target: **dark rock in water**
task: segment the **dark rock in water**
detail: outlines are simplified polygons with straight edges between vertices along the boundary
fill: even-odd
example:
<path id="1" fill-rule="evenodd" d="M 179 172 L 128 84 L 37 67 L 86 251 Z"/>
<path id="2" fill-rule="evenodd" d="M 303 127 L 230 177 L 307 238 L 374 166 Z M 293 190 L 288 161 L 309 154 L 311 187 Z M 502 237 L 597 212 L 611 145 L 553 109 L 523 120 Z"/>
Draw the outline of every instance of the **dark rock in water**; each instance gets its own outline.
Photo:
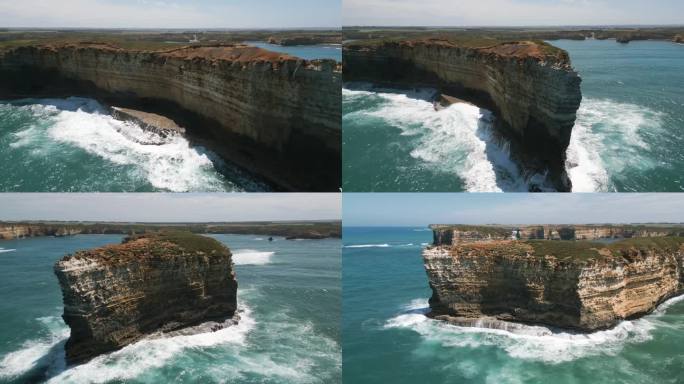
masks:
<path id="1" fill-rule="evenodd" d="M 141 144 L 150 145 L 161 145 L 166 143 L 169 137 L 185 134 L 185 129 L 176 124 L 173 120 L 160 115 L 131 109 L 118 107 L 111 107 L 113 117 L 120 120 L 132 122 L 139 125 L 144 131 L 153 133 L 156 137 L 143 140 L 139 138 L 129 138 L 132 140 Z"/>
<path id="2" fill-rule="evenodd" d="M 58 261 L 54 268 L 62 290 L 64 303 L 64 320 L 71 329 L 71 335 L 65 346 L 67 362 L 71 364 L 86 361 L 100 354 L 118 349 L 153 334 L 166 333 L 174 334 L 208 322 L 213 322 L 210 327 L 197 327 L 199 332 L 219 329 L 221 322 L 235 320 L 237 287 L 230 250 L 215 239 L 184 232 L 162 232 L 126 238 L 122 244 L 77 252 Z"/>

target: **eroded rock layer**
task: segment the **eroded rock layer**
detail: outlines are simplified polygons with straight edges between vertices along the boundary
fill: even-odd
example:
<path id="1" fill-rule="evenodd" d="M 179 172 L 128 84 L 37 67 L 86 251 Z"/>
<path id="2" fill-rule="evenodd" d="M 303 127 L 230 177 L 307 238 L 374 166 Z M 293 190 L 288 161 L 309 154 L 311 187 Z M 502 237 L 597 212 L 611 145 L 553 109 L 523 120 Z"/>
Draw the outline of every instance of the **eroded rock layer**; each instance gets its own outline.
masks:
<path id="1" fill-rule="evenodd" d="M 621 320 L 634 318 L 652 312 L 658 304 L 671 297 L 684 293 L 684 237 L 662 237 L 625 239 L 611 244 L 593 243 L 585 241 L 513 240 L 487 240 L 463 241 L 450 244 L 436 244 L 423 250 L 424 263 L 433 293 L 430 302 L 431 311 L 429 316 L 460 325 L 478 324 L 489 319 L 539 324 L 587 332 L 615 326 Z"/>
<path id="2" fill-rule="evenodd" d="M 135 51 L 104 44 L 83 43 L 18 47 L 0 52 L 0 98 L 3 93 L 16 97 L 35 97 L 45 95 L 92 95 L 133 107 L 141 106 L 163 111 L 192 122 L 183 126 L 198 140 L 222 156 L 262 176 L 283 189 L 306 191 L 337 190 L 340 178 L 341 102 L 339 65 L 333 60 L 310 61 L 245 45 L 187 47 L 165 51 Z"/>
<path id="3" fill-rule="evenodd" d="M 519 225 L 493 225 L 489 226 L 459 225 L 430 225 L 433 232 L 433 245 L 456 245 L 468 242 L 517 239 L 522 240 L 589 240 L 612 239 L 643 237 L 684 236 L 684 226 L 650 225 Z"/>
<path id="4" fill-rule="evenodd" d="M 512 155 L 523 164 L 527 171 L 538 173 L 548 172 L 549 181 L 560 191 L 571 191 L 571 184 L 565 170 L 565 156 L 581 99 L 580 78 L 572 68 L 566 52 L 540 43 L 523 41 L 497 44 L 492 46 L 472 47 L 437 39 L 395 42 L 347 44 L 343 52 L 344 81 L 362 81 L 399 86 L 429 86 L 439 88 L 441 92 L 466 99 L 495 112 L 497 131 L 512 144 Z"/>
<path id="5" fill-rule="evenodd" d="M 64 308 L 63 319 L 71 329 L 71 334 L 65 346 L 67 363 L 83 362 L 102 353 L 119 349 L 150 334 L 174 331 L 209 321 L 223 321 L 233 317 L 236 311 L 237 282 L 235 278 L 230 250 L 217 241 L 210 238 L 183 232 L 164 232 L 127 238 L 122 244 L 74 253 L 56 262 L 55 269 L 63 294 Z"/>

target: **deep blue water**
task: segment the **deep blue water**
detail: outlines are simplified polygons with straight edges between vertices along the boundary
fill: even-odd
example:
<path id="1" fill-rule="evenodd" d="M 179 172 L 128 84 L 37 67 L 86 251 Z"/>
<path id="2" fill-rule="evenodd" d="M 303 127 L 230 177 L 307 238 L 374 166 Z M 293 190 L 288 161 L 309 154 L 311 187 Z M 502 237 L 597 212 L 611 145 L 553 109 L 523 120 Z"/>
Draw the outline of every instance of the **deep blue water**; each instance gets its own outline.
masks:
<path id="1" fill-rule="evenodd" d="M 432 242 L 432 233 L 418 226 L 411 228 L 371 228 L 345 227 L 343 235 L 343 315 L 342 319 L 344 382 L 357 384 L 370 383 L 553 383 L 557 384 L 602 383 L 680 383 L 684 357 L 681 346 L 684 342 L 684 302 L 681 296 L 663 305 L 653 314 L 638 320 L 622 322 L 616 329 L 593 333 L 588 336 L 561 334 L 541 336 L 542 328 L 530 327 L 516 333 L 498 330 L 457 327 L 427 319 L 424 315 L 431 292 L 421 258 L 421 244 Z"/>
<path id="2" fill-rule="evenodd" d="M 244 43 L 254 46 L 272 51 L 285 53 L 308 60 L 321 59 L 333 59 L 339 62 L 342 62 L 342 47 L 338 44 L 303 45 L 289 46 L 283 46 L 275 44 L 271 44 L 259 41 L 247 41 Z"/>
<path id="3" fill-rule="evenodd" d="M 231 248 L 239 285 L 238 304 L 242 313 L 239 325 L 211 333 L 141 341 L 116 352 L 100 356 L 85 364 L 65 369 L 63 349 L 69 330 L 62 320 L 62 296 L 52 268 L 57 259 L 76 250 L 121 242 L 121 235 L 81 235 L 67 238 L 37 238 L 0 242 L 0 258 L 3 264 L 0 276 L 0 383 L 48 382 L 53 383 L 222 383 L 229 382 L 252 383 L 324 383 L 339 382 L 341 377 L 340 316 L 340 240 L 287 241 L 280 237 L 270 242 L 259 236 L 233 235 L 217 235 L 213 236 Z"/>

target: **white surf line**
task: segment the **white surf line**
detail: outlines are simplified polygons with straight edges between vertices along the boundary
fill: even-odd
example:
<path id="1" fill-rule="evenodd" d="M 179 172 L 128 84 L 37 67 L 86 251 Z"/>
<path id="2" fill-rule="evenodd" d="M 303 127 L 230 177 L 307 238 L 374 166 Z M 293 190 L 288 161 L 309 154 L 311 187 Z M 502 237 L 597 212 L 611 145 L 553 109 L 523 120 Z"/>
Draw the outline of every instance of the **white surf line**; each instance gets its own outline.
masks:
<path id="1" fill-rule="evenodd" d="M 663 302 L 650 314 L 635 320 L 624 320 L 611 329 L 584 334 L 555 331 L 547 327 L 512 323 L 508 329 L 457 326 L 438 320 L 430 319 L 424 315 L 430 310 L 426 299 L 416 299 L 404 307 L 402 313 L 387 320 L 384 329 L 409 329 L 420 334 L 427 341 L 437 343 L 445 347 L 464 348 L 476 348 L 482 346 L 496 346 L 507 352 L 511 357 L 554 364 L 570 361 L 589 356 L 605 354 L 610 355 L 616 354 L 627 344 L 645 342 L 652 339 L 652 331 L 663 324 L 659 319 L 669 307 L 684 300 L 684 294 Z"/>

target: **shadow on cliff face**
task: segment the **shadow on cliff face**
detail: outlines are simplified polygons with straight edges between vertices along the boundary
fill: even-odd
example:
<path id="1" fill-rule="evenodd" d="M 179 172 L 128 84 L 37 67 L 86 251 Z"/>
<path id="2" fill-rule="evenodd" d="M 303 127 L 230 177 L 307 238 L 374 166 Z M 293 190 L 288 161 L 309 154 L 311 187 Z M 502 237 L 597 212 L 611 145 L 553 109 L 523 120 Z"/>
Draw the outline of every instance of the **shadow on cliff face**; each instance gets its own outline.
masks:
<path id="1" fill-rule="evenodd" d="M 421 162 L 415 166 L 415 172 L 425 172 L 420 169 L 426 167 L 437 170 L 434 177 L 441 178 L 443 174 L 452 175 L 462 181 L 465 190 L 473 192 L 492 191 L 555 191 L 546 174 L 539 173 L 534 169 L 527 169 L 511 151 L 512 143 L 495 129 L 497 120 L 491 111 L 460 100 L 446 105 L 441 104 L 443 96 L 438 89 L 427 87 L 400 87 L 388 88 L 370 83 L 353 82 L 345 84 L 346 97 L 359 108 L 345 114 L 345 119 L 352 118 L 359 121 L 365 129 L 375 123 L 369 119 L 367 124 L 361 121 L 368 118 L 381 119 L 390 126 L 401 130 L 400 135 L 408 139 L 401 139 L 401 145 L 411 147 L 398 155 L 414 158 Z M 405 167 L 409 159 L 402 159 L 395 162 L 397 168 Z M 388 130 L 389 141 L 398 137 Z M 384 150 L 376 145 L 374 150 L 379 152 Z"/>
<path id="2" fill-rule="evenodd" d="M 325 141 L 303 132 L 298 135 L 292 135 L 284 147 L 279 149 L 270 148 L 249 138 L 230 132 L 217 121 L 191 111 L 176 103 L 160 99 L 140 98 L 135 93 L 123 92 L 115 93 L 104 91 L 88 81 L 75 80 L 61 76 L 57 71 L 25 67 L 18 70 L 0 70 L 0 100 L 14 100 L 28 98 L 56 98 L 83 97 L 92 98 L 104 104 L 139 110 L 160 115 L 171 119 L 186 129 L 186 139 L 214 161 L 219 171 L 229 180 L 234 180 L 255 179 L 255 185 L 246 185 L 245 189 L 259 191 L 338 191 L 341 175 L 339 152 L 330 149 L 330 142 L 341 142 L 341 137 Z M 55 102 L 54 106 L 60 109 L 69 110 L 65 105 Z"/>

